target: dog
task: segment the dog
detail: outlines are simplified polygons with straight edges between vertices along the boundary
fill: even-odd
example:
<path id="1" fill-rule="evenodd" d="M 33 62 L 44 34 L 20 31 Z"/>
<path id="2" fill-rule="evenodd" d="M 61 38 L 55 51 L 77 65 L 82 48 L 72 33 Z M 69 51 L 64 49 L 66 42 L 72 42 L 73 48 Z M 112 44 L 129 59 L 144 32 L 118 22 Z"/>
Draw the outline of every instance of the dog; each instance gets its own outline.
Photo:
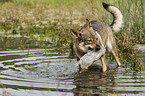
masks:
<path id="1" fill-rule="evenodd" d="M 111 25 L 109 25 L 103 22 L 97 21 L 96 20 L 90 21 L 87 18 L 86 20 L 86 24 L 78 31 L 71 29 L 71 32 L 75 38 L 73 41 L 73 48 L 75 55 L 76 53 L 77 60 L 78 60 L 84 55 L 88 52 L 88 50 L 96 51 L 96 52 L 101 49 L 101 47 L 105 47 L 105 48 L 108 52 L 112 53 L 116 60 L 118 65 L 120 66 L 121 64 L 118 57 L 118 53 L 116 47 L 116 42 L 114 36 L 113 38 L 113 33 L 112 31 L 118 32 L 123 26 L 123 17 L 119 9 L 109 4 L 107 4 L 103 2 L 102 4 L 105 9 L 113 15 L 113 21 Z M 105 61 L 105 54 L 104 54 L 100 57 L 102 64 L 102 70 L 104 73 L 107 69 L 107 67 Z M 104 46 L 101 46 L 101 41 L 103 45 Z"/>

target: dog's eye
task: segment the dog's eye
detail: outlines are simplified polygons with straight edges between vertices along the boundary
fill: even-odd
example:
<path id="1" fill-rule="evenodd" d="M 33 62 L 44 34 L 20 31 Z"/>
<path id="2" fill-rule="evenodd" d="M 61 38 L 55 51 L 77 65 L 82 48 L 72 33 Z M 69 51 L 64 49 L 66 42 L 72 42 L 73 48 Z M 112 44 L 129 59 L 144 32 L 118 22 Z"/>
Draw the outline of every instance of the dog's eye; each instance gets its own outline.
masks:
<path id="1" fill-rule="evenodd" d="M 90 44 L 92 43 L 92 40 L 87 40 L 87 43 Z"/>
<path id="2" fill-rule="evenodd" d="M 98 40 L 98 38 L 95 39 Z"/>

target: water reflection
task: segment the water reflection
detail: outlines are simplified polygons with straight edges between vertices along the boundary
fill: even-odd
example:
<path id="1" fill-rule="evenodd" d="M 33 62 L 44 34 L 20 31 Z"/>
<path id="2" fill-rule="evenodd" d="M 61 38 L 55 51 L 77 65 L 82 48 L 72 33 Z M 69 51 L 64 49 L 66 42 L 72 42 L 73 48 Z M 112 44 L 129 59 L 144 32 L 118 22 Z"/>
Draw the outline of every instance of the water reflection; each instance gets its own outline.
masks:
<path id="1" fill-rule="evenodd" d="M 75 77 L 74 82 L 74 83 L 76 86 L 75 90 L 74 88 L 74 93 L 75 95 L 73 96 L 85 96 L 87 94 L 89 96 L 93 96 L 91 95 L 95 94 L 95 96 L 99 95 L 98 96 L 104 93 L 107 94 L 107 93 L 111 93 L 115 92 L 115 90 L 111 88 L 117 86 L 117 82 L 116 84 L 115 80 L 114 76 L 115 77 L 114 75 L 116 74 L 111 74 L 116 72 L 116 70 L 112 72 L 100 73 L 101 70 L 96 68 L 99 71 L 93 70 L 91 69 L 81 73 Z"/>

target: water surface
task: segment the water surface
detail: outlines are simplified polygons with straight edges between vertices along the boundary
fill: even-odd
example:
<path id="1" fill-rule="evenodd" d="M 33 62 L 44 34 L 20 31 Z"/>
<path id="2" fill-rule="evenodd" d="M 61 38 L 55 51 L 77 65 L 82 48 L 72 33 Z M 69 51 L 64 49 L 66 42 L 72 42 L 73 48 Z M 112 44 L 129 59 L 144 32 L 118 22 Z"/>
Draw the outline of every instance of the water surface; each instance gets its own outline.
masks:
<path id="1" fill-rule="evenodd" d="M 75 58 L 70 58 L 70 54 L 69 49 L 65 49 L 66 53 L 62 53 L 61 49 L 56 47 L 55 44 L 51 44 L 45 45 L 49 42 L 41 42 L 36 40 L 32 40 L 20 37 L 21 38 L 0 37 L 0 95 L 15 96 L 100 96 L 104 95 L 109 96 L 116 95 L 145 96 L 145 71 L 141 72 L 136 72 L 132 70 L 131 65 L 133 64 L 127 64 L 129 65 L 124 64 L 119 68 L 117 68 L 117 64 L 114 60 L 110 60 L 110 58 L 106 58 L 109 69 L 107 72 L 103 73 L 100 72 L 100 67 L 99 69 L 97 65 L 81 73 L 80 74 L 78 66 L 75 66 L 76 60 Z M 96 63 L 100 63 L 99 61 Z"/>

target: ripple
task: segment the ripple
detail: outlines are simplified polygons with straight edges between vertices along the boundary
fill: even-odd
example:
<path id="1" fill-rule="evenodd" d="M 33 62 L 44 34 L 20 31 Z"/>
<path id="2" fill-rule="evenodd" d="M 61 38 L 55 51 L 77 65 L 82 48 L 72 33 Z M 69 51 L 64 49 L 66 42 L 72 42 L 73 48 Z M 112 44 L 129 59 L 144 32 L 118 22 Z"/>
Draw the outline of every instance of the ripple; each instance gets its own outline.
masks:
<path id="1" fill-rule="evenodd" d="M 116 62 L 112 61 L 108 61 L 111 59 L 107 59 L 107 62 L 111 62 L 112 63 L 107 65 L 111 68 L 107 72 L 103 73 L 101 73 L 99 68 L 97 66 L 80 73 L 79 70 L 78 66 L 73 65 L 77 62 L 76 59 L 73 59 L 69 58 L 69 52 L 64 53 L 66 54 L 61 54 L 58 50 L 49 48 L 47 49 L 34 49 L 26 50 L 15 50 L 1 51 L 0 54 L 0 71 L 1 69 L 0 80 L 1 86 L 0 91 L 0 95 L 2 94 L 3 90 L 5 90 L 13 95 L 20 96 L 20 93 L 24 93 L 27 96 L 37 93 L 37 95 L 43 93 L 48 94 L 46 95 L 59 94 L 67 94 L 68 96 L 72 95 L 73 96 L 80 96 L 89 94 L 92 95 L 97 94 L 102 95 L 106 95 L 110 94 L 115 95 L 128 95 L 143 95 L 144 92 L 145 94 L 145 73 L 141 73 L 135 72 L 131 70 L 130 66 L 126 67 L 128 68 L 123 67 L 117 68 L 116 66 Z"/>

